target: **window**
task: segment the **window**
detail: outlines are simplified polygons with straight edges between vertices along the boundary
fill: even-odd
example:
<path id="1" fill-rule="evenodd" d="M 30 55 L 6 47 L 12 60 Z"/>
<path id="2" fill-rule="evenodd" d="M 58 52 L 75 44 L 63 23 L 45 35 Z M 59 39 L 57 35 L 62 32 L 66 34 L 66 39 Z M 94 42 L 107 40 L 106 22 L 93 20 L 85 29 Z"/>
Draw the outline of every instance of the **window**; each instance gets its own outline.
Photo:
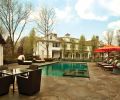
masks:
<path id="1" fill-rule="evenodd" d="M 53 47 L 60 47 L 60 43 L 53 43 Z"/>
<path id="2" fill-rule="evenodd" d="M 51 34 L 50 39 L 52 39 L 52 35 Z"/>

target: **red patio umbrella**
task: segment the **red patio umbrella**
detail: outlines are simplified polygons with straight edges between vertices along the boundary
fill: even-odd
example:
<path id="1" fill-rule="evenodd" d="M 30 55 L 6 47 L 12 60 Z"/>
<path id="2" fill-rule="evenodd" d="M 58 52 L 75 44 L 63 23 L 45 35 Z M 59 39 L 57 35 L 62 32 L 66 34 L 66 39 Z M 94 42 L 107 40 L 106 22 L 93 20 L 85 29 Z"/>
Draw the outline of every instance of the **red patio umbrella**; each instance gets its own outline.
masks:
<path id="1" fill-rule="evenodd" d="M 96 49 L 99 51 L 109 52 L 114 51 L 120 51 L 120 46 L 107 45 L 104 45 L 106 46 Z"/>
<path id="2" fill-rule="evenodd" d="M 97 49 L 93 52 L 98 53 L 106 52 L 103 50 Z"/>
<path id="3" fill-rule="evenodd" d="M 106 52 L 116 51 L 120 51 L 120 47 L 118 46 L 109 45 L 105 45 L 104 47 L 99 48 L 99 50 L 102 50 Z"/>
<path id="4" fill-rule="evenodd" d="M 105 45 L 105 46 L 97 49 L 94 51 L 101 52 L 107 52 L 108 53 L 108 57 L 109 57 L 109 53 L 112 51 L 120 51 L 120 46 L 107 45 Z"/>

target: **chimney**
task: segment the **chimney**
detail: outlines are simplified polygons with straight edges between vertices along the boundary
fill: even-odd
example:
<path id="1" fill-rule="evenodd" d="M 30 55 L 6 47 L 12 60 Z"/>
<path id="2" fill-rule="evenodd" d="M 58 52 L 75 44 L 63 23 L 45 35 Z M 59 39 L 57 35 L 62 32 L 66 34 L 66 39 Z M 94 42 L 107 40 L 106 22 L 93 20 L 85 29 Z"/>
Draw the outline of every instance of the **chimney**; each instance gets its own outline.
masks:
<path id="1" fill-rule="evenodd" d="M 70 34 L 68 33 L 65 34 L 66 37 L 70 37 Z"/>

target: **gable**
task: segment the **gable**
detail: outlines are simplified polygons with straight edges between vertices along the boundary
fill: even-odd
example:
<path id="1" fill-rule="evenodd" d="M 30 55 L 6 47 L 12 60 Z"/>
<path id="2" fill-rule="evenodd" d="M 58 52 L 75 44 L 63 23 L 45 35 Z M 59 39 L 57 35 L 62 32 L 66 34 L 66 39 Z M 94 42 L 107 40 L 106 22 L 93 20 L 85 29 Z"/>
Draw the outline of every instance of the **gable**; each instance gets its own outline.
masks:
<path id="1" fill-rule="evenodd" d="M 0 33 L 0 44 L 5 44 L 6 43 L 5 40 L 4 40 L 2 35 Z"/>

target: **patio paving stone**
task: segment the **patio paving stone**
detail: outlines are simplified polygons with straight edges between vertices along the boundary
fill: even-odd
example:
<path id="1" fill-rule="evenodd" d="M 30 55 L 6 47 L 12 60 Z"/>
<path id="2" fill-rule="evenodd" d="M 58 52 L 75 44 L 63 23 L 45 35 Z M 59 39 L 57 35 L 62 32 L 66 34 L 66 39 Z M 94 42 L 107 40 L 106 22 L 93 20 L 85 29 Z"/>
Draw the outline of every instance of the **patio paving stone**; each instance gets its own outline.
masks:
<path id="1" fill-rule="evenodd" d="M 98 67 L 96 67 L 95 63 L 88 63 L 89 69 L 90 78 L 84 78 L 78 77 L 74 78 L 66 77 L 49 77 L 43 76 L 42 79 L 41 87 L 41 91 L 33 96 L 29 96 L 19 95 L 17 88 L 17 84 L 16 87 L 16 89 L 14 94 L 12 93 L 12 89 L 10 89 L 10 91 L 8 95 L 1 96 L 0 99 L 1 100 L 120 100 L 120 75 L 116 75 L 112 74 L 111 73 L 110 71 L 106 71 Z M 14 67 L 15 69 L 15 64 Z M 20 65 L 19 67 L 21 67 Z"/>

